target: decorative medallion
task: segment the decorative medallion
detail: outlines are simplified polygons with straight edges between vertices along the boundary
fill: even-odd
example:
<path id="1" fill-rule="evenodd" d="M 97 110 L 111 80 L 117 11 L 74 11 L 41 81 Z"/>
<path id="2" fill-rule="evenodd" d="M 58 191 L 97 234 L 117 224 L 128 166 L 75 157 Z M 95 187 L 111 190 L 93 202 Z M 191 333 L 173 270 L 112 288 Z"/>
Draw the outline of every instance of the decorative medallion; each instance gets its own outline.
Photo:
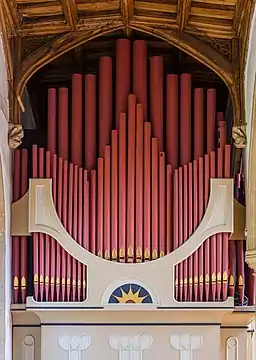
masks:
<path id="1" fill-rule="evenodd" d="M 114 290 L 109 299 L 109 304 L 118 304 L 116 303 L 125 304 L 135 304 L 144 303 L 151 304 L 153 303 L 152 298 L 148 291 L 143 287 L 137 284 L 132 283 L 128 283 L 120 286 Z"/>

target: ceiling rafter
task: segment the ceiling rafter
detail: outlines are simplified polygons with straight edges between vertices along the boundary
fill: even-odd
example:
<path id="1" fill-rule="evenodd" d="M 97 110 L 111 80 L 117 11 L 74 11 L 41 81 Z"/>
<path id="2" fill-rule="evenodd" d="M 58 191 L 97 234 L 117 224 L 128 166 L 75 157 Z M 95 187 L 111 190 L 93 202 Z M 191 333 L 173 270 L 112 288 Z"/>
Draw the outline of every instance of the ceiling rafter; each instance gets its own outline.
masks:
<path id="1" fill-rule="evenodd" d="M 125 26 L 125 31 L 128 36 L 130 32 L 129 26 L 130 22 L 132 19 L 134 12 L 134 0 L 120 0 L 120 8 L 122 20 Z"/>
<path id="2" fill-rule="evenodd" d="M 186 27 L 187 26 L 190 14 L 191 6 L 191 1 L 193 0 L 179 0 L 178 3 L 178 10 L 177 19 L 180 30 L 183 31 Z"/>
<path id="3" fill-rule="evenodd" d="M 68 25 L 71 30 L 75 30 L 78 20 L 77 10 L 76 5 L 76 1 L 74 0 L 61 0 L 61 3 L 63 11 L 66 21 Z"/>
<path id="4" fill-rule="evenodd" d="M 16 35 L 16 31 L 18 28 L 20 24 L 20 17 L 16 9 L 15 2 L 14 4 L 13 0 L 1 0 L 2 9 L 7 21 L 12 35 Z"/>

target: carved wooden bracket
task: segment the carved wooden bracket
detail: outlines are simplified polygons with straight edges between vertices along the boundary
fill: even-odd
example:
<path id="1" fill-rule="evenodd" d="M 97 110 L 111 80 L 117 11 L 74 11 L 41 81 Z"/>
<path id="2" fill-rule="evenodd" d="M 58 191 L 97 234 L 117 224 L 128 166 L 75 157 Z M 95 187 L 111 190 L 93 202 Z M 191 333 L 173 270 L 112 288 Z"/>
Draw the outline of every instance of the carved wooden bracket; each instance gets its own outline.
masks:
<path id="1" fill-rule="evenodd" d="M 9 123 L 8 140 L 9 146 L 10 148 L 15 149 L 20 145 L 21 145 L 24 134 L 23 128 L 21 124 L 17 124 Z"/>
<path id="2" fill-rule="evenodd" d="M 246 125 L 244 124 L 242 125 L 234 125 L 232 129 L 232 135 L 234 146 L 239 149 L 243 149 L 246 147 L 247 143 L 246 129 Z"/>

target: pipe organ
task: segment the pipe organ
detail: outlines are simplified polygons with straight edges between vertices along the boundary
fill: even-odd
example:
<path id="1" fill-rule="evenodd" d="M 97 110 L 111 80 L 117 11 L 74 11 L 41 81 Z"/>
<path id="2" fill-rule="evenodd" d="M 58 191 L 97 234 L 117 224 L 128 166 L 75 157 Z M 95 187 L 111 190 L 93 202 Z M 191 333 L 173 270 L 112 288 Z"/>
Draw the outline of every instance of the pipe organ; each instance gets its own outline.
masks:
<path id="1" fill-rule="evenodd" d="M 210 178 L 231 178 L 231 147 L 227 141 L 227 131 L 223 113 L 217 111 L 215 89 L 194 88 L 192 76 L 188 74 L 164 74 L 163 57 L 155 56 L 148 59 L 146 41 L 121 39 L 116 41 L 116 58 L 100 57 L 97 74 L 73 74 L 71 88 L 49 88 L 48 93 L 48 129 L 47 146 L 41 149 L 35 144 L 31 150 L 16 150 L 14 157 L 14 183 L 13 198 L 15 202 L 24 195 L 28 188 L 28 178 L 51 178 L 53 200 L 60 220 L 65 228 L 78 244 L 94 254 L 107 260 L 123 263 L 136 263 L 152 261 L 168 254 L 180 246 L 190 237 L 200 224 L 208 205 Z M 28 286 L 28 263 L 33 262 L 33 290 L 36 301 L 82 301 L 86 299 L 87 274 L 86 266 L 76 261 L 51 236 L 35 232 L 32 236 L 32 252 L 28 257 L 28 241 L 26 237 L 13 236 L 13 303 L 25 302 Z M 219 233 L 206 240 L 202 246 L 181 263 L 175 266 L 175 298 L 179 301 L 224 301 L 238 289 L 239 301 L 243 305 L 245 286 L 244 251 L 243 241 L 229 241 L 229 233 Z M 241 187 L 238 180 L 236 186 L 237 198 Z"/>
<path id="2" fill-rule="evenodd" d="M 129 338 L 115 336 L 107 315 L 121 326 L 121 322 L 141 323 L 154 332 L 144 312 L 153 308 L 152 321 L 170 325 L 168 321 L 179 322 L 181 316 L 189 326 L 206 321 L 197 319 L 199 309 L 203 308 L 210 326 L 205 335 L 206 343 L 219 336 L 215 324 L 233 324 L 230 317 L 235 305 L 253 305 L 253 276 L 244 263 L 244 239 L 235 238 L 233 222 L 235 208 L 245 206 L 243 173 L 234 174 L 232 163 L 233 150 L 227 135 L 229 124 L 218 105 L 216 89 L 197 87 L 190 73 L 175 74 L 166 72 L 163 56 L 148 56 L 147 41 L 120 39 L 116 42 L 115 57 L 103 56 L 99 58 L 96 73 L 74 73 L 69 87 L 49 87 L 47 102 L 47 140 L 44 146 L 34 145 L 30 148 L 21 148 L 14 152 L 13 221 L 19 229 L 19 208 L 26 212 L 27 230 L 14 231 L 12 239 L 13 262 L 12 269 L 14 307 L 24 306 L 28 311 L 32 309 L 49 328 L 47 334 L 41 329 L 42 350 L 46 346 L 43 341 L 55 336 L 53 321 L 61 314 L 67 323 L 81 323 L 83 310 L 87 310 L 86 331 L 103 324 L 111 333 L 110 348 L 119 351 L 120 360 L 122 351 L 143 351 L 152 345 L 152 335 L 144 334 L 142 343 L 134 334 Z M 61 334 L 52 346 L 57 346 L 69 353 L 83 351 L 94 344 L 89 335 L 80 334 L 72 337 Z M 173 348 L 182 352 L 203 348 L 203 337 L 195 335 L 193 328 L 190 334 L 171 336 L 170 343 Z M 219 344 L 208 358 L 214 360 L 219 356 Z M 120 318 L 113 312 L 121 305 Z M 137 319 L 132 306 L 138 306 Z M 41 360 L 48 358 L 41 350 Z M 126 309 L 131 311 L 129 320 L 126 315 Z M 182 348 L 184 342 L 192 349 Z M 93 354 L 92 359 L 100 357 Z"/>

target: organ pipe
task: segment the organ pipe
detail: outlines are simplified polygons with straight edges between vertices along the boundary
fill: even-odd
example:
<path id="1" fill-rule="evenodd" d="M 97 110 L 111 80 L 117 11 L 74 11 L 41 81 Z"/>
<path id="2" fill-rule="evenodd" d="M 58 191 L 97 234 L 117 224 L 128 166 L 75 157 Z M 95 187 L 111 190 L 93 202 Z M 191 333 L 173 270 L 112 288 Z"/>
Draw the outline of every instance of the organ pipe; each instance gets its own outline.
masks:
<path id="1" fill-rule="evenodd" d="M 85 76 L 85 138 L 84 147 L 85 167 L 90 170 L 96 168 L 96 79 L 95 75 L 89 74 Z"/>
<path id="2" fill-rule="evenodd" d="M 179 153 L 178 148 L 179 144 L 178 127 L 179 127 L 178 120 L 178 83 L 179 79 L 178 75 L 172 74 L 168 74 L 166 80 L 166 150 L 167 162 L 174 168 L 178 166 L 178 157 Z"/>
<path id="3" fill-rule="evenodd" d="M 152 124 L 152 128 L 153 136 L 158 139 L 158 143 L 159 151 L 163 151 L 163 119 L 163 58 L 159 56 L 155 56 L 150 59 L 150 116 Z"/>
<path id="4" fill-rule="evenodd" d="M 143 119 L 147 121 L 147 49 L 146 42 L 142 40 L 136 40 L 133 44 L 133 93 L 136 94 L 138 101 L 143 107 Z"/>
<path id="5" fill-rule="evenodd" d="M 110 144 L 111 139 L 112 121 L 112 58 L 108 57 L 101 57 L 99 63 L 99 156 L 103 157 L 104 153 L 104 147 Z"/>
<path id="6" fill-rule="evenodd" d="M 74 74 L 72 78 L 71 91 L 63 87 L 58 89 L 52 88 L 48 90 L 48 118 L 47 149 L 39 148 L 35 144 L 32 149 L 31 177 L 52 178 L 52 194 L 57 213 L 63 225 L 78 244 L 94 254 L 107 260 L 132 263 L 154 260 L 167 254 L 179 247 L 192 235 L 201 222 L 207 207 L 210 193 L 210 178 L 227 178 L 231 176 L 231 147 L 227 143 L 227 126 L 222 113 L 216 113 L 216 89 L 192 88 L 193 83 L 191 74 L 164 74 L 164 64 L 162 56 L 153 56 L 149 62 L 149 79 L 147 75 L 147 43 L 138 39 L 132 45 L 129 39 L 119 39 L 116 45 L 116 59 L 100 57 L 98 74 Z M 202 246 L 181 263 L 176 265 L 174 275 L 175 285 L 174 294 L 177 301 L 225 301 L 228 295 L 233 296 L 237 285 L 242 304 L 245 292 L 244 255 L 243 242 L 229 241 L 229 234 L 217 234 L 207 239 Z M 86 299 L 87 285 L 87 268 L 69 255 L 56 241 L 47 235 L 33 233 L 33 254 L 34 296 L 36 301 L 82 301 Z M 27 237 L 13 237 L 13 302 L 24 303 L 27 295 Z M 26 171 L 29 155 L 27 150 L 16 150 L 14 157 L 14 201 L 18 200 L 27 190 L 29 175 Z M 115 86 L 115 109 L 112 103 Z M 115 83 L 112 77 L 115 68 Z M 237 188 L 241 182 L 238 177 Z"/>
<path id="7" fill-rule="evenodd" d="M 131 75 L 130 77 L 131 71 L 131 45 L 129 39 L 119 39 L 116 43 L 116 128 L 119 128 L 120 115 L 127 112 L 127 98 L 130 92 L 131 84 Z"/>

